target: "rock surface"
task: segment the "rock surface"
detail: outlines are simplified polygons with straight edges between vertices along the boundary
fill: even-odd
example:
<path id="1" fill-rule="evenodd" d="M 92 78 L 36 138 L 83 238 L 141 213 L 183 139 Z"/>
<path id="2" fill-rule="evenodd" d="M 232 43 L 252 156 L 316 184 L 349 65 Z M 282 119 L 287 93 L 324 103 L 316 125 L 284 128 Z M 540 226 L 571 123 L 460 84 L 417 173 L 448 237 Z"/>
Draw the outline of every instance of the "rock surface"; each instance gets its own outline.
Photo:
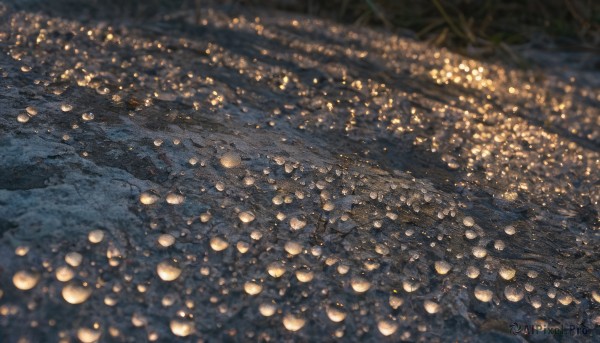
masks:
<path id="1" fill-rule="evenodd" d="M 317 340 L 522 342 L 524 337 L 534 340 L 555 340 L 550 334 L 512 335 L 510 324 L 587 328 L 586 333 L 568 338 L 592 342 L 600 321 L 599 205 L 600 195 L 600 78 L 597 72 L 569 70 L 518 71 L 502 65 L 472 60 L 393 35 L 273 12 L 233 17 L 217 7 L 208 9 L 201 23 L 185 12 L 146 22 L 118 19 L 106 21 L 21 11 L 0 3 L 0 325 L 1 342 L 82 341 L 313 341 Z"/>

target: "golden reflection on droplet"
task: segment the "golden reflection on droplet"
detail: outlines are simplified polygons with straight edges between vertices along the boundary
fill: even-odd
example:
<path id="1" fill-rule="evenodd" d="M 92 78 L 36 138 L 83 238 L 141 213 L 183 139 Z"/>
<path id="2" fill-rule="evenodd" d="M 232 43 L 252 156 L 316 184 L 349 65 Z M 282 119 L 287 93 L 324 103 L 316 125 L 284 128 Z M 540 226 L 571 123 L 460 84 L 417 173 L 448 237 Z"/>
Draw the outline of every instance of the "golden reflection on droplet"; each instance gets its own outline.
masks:
<path id="1" fill-rule="evenodd" d="M 463 218 L 463 224 L 468 227 L 470 227 L 474 226 L 475 222 L 473 218 L 469 216 L 467 216 Z"/>
<path id="2" fill-rule="evenodd" d="M 22 113 L 17 115 L 17 121 L 20 123 L 27 123 L 30 119 L 29 115 L 25 114 L 26 113 Z"/>
<path id="3" fill-rule="evenodd" d="M 480 285 L 479 285 L 475 287 L 474 294 L 476 299 L 482 302 L 487 302 L 491 301 L 493 296 L 493 292 L 487 288 Z"/>
<path id="4" fill-rule="evenodd" d="M 385 336 L 389 336 L 393 334 L 397 331 L 398 327 L 398 324 L 392 321 L 386 320 L 379 320 L 377 324 L 378 329 L 381 334 Z"/>
<path id="5" fill-rule="evenodd" d="M 140 202 L 145 205 L 151 205 L 157 202 L 159 198 L 159 197 L 153 194 L 146 192 L 145 192 L 140 195 Z"/>
<path id="6" fill-rule="evenodd" d="M 419 289 L 420 286 L 418 282 L 414 281 L 404 280 L 406 281 L 403 281 L 403 290 L 409 293 L 413 292 Z"/>
<path id="7" fill-rule="evenodd" d="M 210 245 L 213 250 L 219 252 L 224 250 L 228 248 L 229 244 L 224 238 L 217 236 L 210 238 Z"/>
<path id="8" fill-rule="evenodd" d="M 94 329 L 92 328 L 82 327 L 78 329 L 77 334 L 77 338 L 83 343 L 92 343 L 96 342 L 100 339 L 101 335 L 101 331 L 99 330 Z"/>
<path id="9" fill-rule="evenodd" d="M 424 307 L 427 313 L 428 312 L 430 314 L 434 314 L 440 311 L 440 305 L 437 303 L 431 300 L 425 300 L 424 303 Z"/>
<path id="10" fill-rule="evenodd" d="M 97 244 L 101 242 L 104 238 L 104 231 L 97 229 L 95 230 L 93 230 L 88 233 L 88 241 L 93 244 Z"/>
<path id="11" fill-rule="evenodd" d="M 469 266 L 466 270 L 466 274 L 469 278 L 473 279 L 477 278 L 480 274 L 480 272 L 478 268 L 473 266 Z"/>
<path id="12" fill-rule="evenodd" d="M 295 217 L 294 217 L 290 219 L 290 227 L 294 230 L 299 230 L 305 227 L 306 226 L 306 222 Z"/>
<path id="13" fill-rule="evenodd" d="M 295 274 L 297 279 L 301 282 L 304 283 L 310 282 L 312 281 L 314 277 L 314 273 L 311 271 L 307 269 L 298 269 Z"/>
<path id="14" fill-rule="evenodd" d="M 266 317 L 269 317 L 276 313 L 276 308 L 275 304 L 271 303 L 261 303 L 259 306 L 259 310 L 260 314 Z"/>
<path id="15" fill-rule="evenodd" d="M 434 264 L 436 272 L 441 275 L 445 275 L 446 274 L 451 270 L 452 266 L 448 262 L 444 261 L 436 261 Z"/>
<path id="16" fill-rule="evenodd" d="M 241 221 L 244 223 L 248 223 L 252 222 L 255 218 L 255 216 L 252 212 L 248 211 L 243 211 L 245 212 L 240 212 L 238 216 L 240 221 Z"/>
<path id="17" fill-rule="evenodd" d="M 71 283 L 64 286 L 61 293 L 65 301 L 71 304 L 80 304 L 84 302 L 89 298 L 92 293 L 92 288 L 83 284 L 75 283 Z"/>
<path id="18" fill-rule="evenodd" d="M 190 321 L 186 320 L 178 319 L 173 319 L 170 323 L 170 327 L 171 331 L 175 336 L 182 337 L 186 337 L 194 333 L 195 329 L 194 328 L 194 323 Z"/>
<path id="19" fill-rule="evenodd" d="M 255 282 L 246 282 L 244 285 L 244 290 L 247 294 L 252 295 L 257 295 L 262 292 L 263 286 Z"/>
<path id="20" fill-rule="evenodd" d="M 524 292 L 516 287 L 511 285 L 505 287 L 504 293 L 506 298 L 507 299 L 512 302 L 516 302 L 520 301 L 523 297 L 524 296 Z"/>
<path id="21" fill-rule="evenodd" d="M 346 319 L 347 314 L 346 310 L 342 309 L 344 308 L 338 304 L 335 305 L 327 306 L 326 311 L 326 313 L 329 319 L 333 322 L 337 323 L 341 322 Z"/>
<path id="22" fill-rule="evenodd" d="M 286 269 L 283 263 L 279 262 L 273 262 L 268 265 L 267 270 L 269 275 L 275 278 L 278 278 L 282 276 L 286 271 Z"/>
<path id="23" fill-rule="evenodd" d="M 404 301 L 402 298 L 394 295 L 390 295 L 389 300 L 389 304 L 393 309 L 397 309 L 401 306 L 403 305 Z"/>
<path id="24" fill-rule="evenodd" d="M 73 267 L 78 267 L 82 262 L 83 256 L 79 253 L 75 252 L 71 252 L 65 255 L 65 262 L 69 265 Z"/>
<path id="25" fill-rule="evenodd" d="M 158 240 L 157 240 L 160 246 L 164 247 L 168 247 L 172 246 L 175 242 L 175 237 L 169 234 L 161 234 L 158 238 Z"/>
<path id="26" fill-rule="evenodd" d="M 168 193 L 166 197 L 166 202 L 171 205 L 179 205 L 183 203 L 185 199 L 185 198 L 183 195 L 175 193 Z"/>
<path id="27" fill-rule="evenodd" d="M 485 248 L 478 246 L 474 247 L 473 247 L 472 251 L 474 257 L 475 256 L 477 258 L 483 258 L 487 256 L 487 251 Z"/>
<path id="28" fill-rule="evenodd" d="M 289 314 L 288 314 L 284 316 L 283 320 L 283 324 L 286 329 L 290 331 L 294 332 L 298 331 L 303 328 L 306 322 L 303 318 Z"/>
<path id="29" fill-rule="evenodd" d="M 222 166 L 229 169 L 229 168 L 233 168 L 237 167 L 242 163 L 241 158 L 239 154 L 233 152 L 230 152 L 223 154 L 220 159 L 220 162 Z"/>
<path id="30" fill-rule="evenodd" d="M 350 282 L 352 288 L 355 292 L 359 293 L 363 293 L 369 290 L 371 286 L 371 285 L 369 281 L 361 277 L 353 277 Z"/>
<path id="31" fill-rule="evenodd" d="M 169 261 L 162 261 L 157 265 L 156 269 L 157 273 L 161 280 L 169 282 L 177 279 L 180 275 L 182 270 Z"/>
<path id="32" fill-rule="evenodd" d="M 285 243 L 284 247 L 285 251 L 291 255 L 297 255 L 301 253 L 303 249 L 302 245 L 296 242 L 290 241 L 289 241 Z"/>
<path id="33" fill-rule="evenodd" d="M 38 273 L 30 271 L 23 270 L 16 272 L 13 276 L 13 283 L 16 288 L 20 290 L 29 290 L 35 287 L 40 279 L 40 275 Z"/>
<path id="34" fill-rule="evenodd" d="M 498 271 L 499 275 L 505 280 L 510 280 L 514 278 L 516 274 L 516 270 L 510 267 L 505 266 L 501 266 Z"/>
<path id="35" fill-rule="evenodd" d="M 63 282 L 67 282 L 71 280 L 75 275 L 75 273 L 71 267 L 67 266 L 59 266 L 55 271 L 55 276 L 57 280 Z"/>

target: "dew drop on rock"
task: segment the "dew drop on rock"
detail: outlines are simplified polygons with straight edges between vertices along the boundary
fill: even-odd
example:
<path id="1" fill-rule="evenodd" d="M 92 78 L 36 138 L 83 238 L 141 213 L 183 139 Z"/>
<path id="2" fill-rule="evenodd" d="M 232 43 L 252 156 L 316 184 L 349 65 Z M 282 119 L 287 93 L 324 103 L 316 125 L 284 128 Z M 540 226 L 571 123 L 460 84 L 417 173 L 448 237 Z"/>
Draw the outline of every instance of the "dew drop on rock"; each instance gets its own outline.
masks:
<path id="1" fill-rule="evenodd" d="M 68 303 L 73 304 L 80 304 L 84 302 L 89 298 L 92 293 L 92 288 L 84 284 L 74 283 L 70 283 L 63 287 L 62 292 L 63 299 Z"/>
<path id="2" fill-rule="evenodd" d="M 215 236 L 210 239 L 210 245 L 213 250 L 219 252 L 224 250 L 228 248 L 229 244 L 225 239 L 219 236 Z"/>
<path id="3" fill-rule="evenodd" d="M 88 233 L 88 241 L 93 244 L 97 244 L 103 241 L 104 237 L 104 232 L 103 230 L 95 229 L 97 230 L 93 230 Z"/>
<path id="4" fill-rule="evenodd" d="M 83 343 L 92 343 L 96 342 L 100 339 L 101 335 L 101 331 L 99 330 L 94 329 L 85 327 L 82 327 L 78 329 L 77 334 L 77 338 Z"/>
<path id="5" fill-rule="evenodd" d="M 26 113 L 22 113 L 18 115 L 17 116 L 17 121 L 20 123 L 26 123 L 28 122 L 30 118 L 29 115 L 25 114 Z"/>
<path id="6" fill-rule="evenodd" d="M 377 324 L 378 329 L 381 334 L 385 336 L 389 336 L 393 334 L 397 331 L 398 327 L 398 324 L 392 321 L 386 320 L 379 320 Z"/>
<path id="7" fill-rule="evenodd" d="M 170 282 L 176 280 L 180 275 L 182 270 L 169 261 L 162 261 L 157 265 L 156 269 L 157 273 L 161 280 Z"/>
<path id="8" fill-rule="evenodd" d="M 353 277 L 350 283 L 353 290 L 358 293 L 363 293 L 369 290 L 371 286 L 370 282 L 367 280 L 361 277 Z"/>
<path id="9" fill-rule="evenodd" d="M 246 282 L 244 285 L 244 290 L 247 294 L 252 295 L 257 295 L 262 292 L 263 286 L 255 282 Z"/>
<path id="10" fill-rule="evenodd" d="M 242 211 L 244 212 L 240 212 L 238 216 L 239 220 L 243 222 L 244 223 L 248 223 L 252 222 L 255 218 L 255 216 L 252 212 L 248 211 Z"/>
<path id="11" fill-rule="evenodd" d="M 239 154 L 233 152 L 230 152 L 223 154 L 220 159 L 220 162 L 222 166 L 229 169 L 232 168 L 238 167 L 241 163 L 241 158 Z"/>
<path id="12" fill-rule="evenodd" d="M 509 286 L 506 286 L 504 292 L 506 299 L 507 299 L 512 302 L 516 302 L 520 301 L 523 297 L 524 296 L 524 292 L 516 287 L 511 285 L 507 285 Z"/>
<path id="13" fill-rule="evenodd" d="M 14 274 L 13 279 L 13 283 L 16 288 L 20 290 L 29 290 L 35 287 L 38 282 L 40 277 L 38 273 L 30 271 L 19 271 Z"/>
<path id="14" fill-rule="evenodd" d="M 493 292 L 487 288 L 480 285 L 476 286 L 474 291 L 474 295 L 476 299 L 482 302 L 487 302 L 491 301 L 493 296 Z"/>
<path id="15" fill-rule="evenodd" d="M 425 300 L 424 303 L 424 307 L 427 313 L 428 312 L 429 314 L 433 314 L 437 313 L 440 309 L 440 305 L 437 303 L 431 300 Z"/>
<path id="16" fill-rule="evenodd" d="M 175 336 L 182 337 L 186 337 L 194 333 L 194 326 L 193 322 L 187 320 L 177 319 L 173 319 L 170 323 L 170 327 L 171 331 Z"/>
<path id="17" fill-rule="evenodd" d="M 445 275 L 446 274 L 451 270 L 452 266 L 448 262 L 444 261 L 436 261 L 434 264 L 436 272 L 441 275 Z"/>
<path id="18" fill-rule="evenodd" d="M 304 327 L 306 321 L 303 318 L 289 314 L 288 314 L 284 316 L 283 320 L 283 324 L 286 329 L 290 331 L 294 332 L 298 331 Z"/>

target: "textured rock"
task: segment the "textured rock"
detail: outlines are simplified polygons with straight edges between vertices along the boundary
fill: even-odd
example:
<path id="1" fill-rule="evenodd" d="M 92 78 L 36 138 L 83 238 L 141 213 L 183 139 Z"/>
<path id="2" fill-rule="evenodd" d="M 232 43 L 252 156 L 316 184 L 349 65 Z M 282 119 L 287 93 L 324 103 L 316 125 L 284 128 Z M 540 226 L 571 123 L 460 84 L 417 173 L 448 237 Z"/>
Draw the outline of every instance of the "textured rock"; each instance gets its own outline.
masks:
<path id="1" fill-rule="evenodd" d="M 393 35 L 268 12 L 232 18 L 218 8 L 207 9 L 204 22 L 196 24 L 184 14 L 143 22 L 91 20 L 83 15 L 68 18 L 0 7 L 0 341 L 57 341 L 59 337 L 107 341 L 239 340 L 310 341 L 324 339 L 438 341 L 521 341 L 510 333 L 510 324 L 584 325 L 594 331 L 599 321 L 598 217 L 600 150 L 598 75 L 594 72 L 545 70 L 530 72 L 472 60 Z M 80 253 L 81 263 L 66 267 L 65 255 Z M 499 276 L 499 270 L 510 270 L 509 281 Z M 576 337 L 593 342 L 590 335 Z"/>

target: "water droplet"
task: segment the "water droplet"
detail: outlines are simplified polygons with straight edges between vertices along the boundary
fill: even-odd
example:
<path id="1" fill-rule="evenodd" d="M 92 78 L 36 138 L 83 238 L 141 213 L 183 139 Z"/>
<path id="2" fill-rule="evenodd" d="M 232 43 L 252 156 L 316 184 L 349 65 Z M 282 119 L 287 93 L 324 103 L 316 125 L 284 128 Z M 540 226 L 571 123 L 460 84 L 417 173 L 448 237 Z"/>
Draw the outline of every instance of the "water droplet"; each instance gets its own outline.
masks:
<path id="1" fill-rule="evenodd" d="M 29 114 L 31 116 L 35 116 L 39 113 L 38 112 L 36 108 L 32 106 L 28 106 L 26 109 L 27 114 Z"/>
<path id="2" fill-rule="evenodd" d="M 435 264 L 435 269 L 439 274 L 444 275 L 448 273 L 451 269 L 452 267 L 449 262 L 443 261 L 436 261 Z"/>
<path id="3" fill-rule="evenodd" d="M 83 257 L 80 253 L 74 252 L 69 252 L 65 257 L 65 259 L 66 263 L 73 267 L 78 267 L 82 262 Z"/>
<path id="4" fill-rule="evenodd" d="M 440 309 L 440 305 L 437 303 L 433 301 L 429 300 L 425 300 L 424 303 L 424 307 L 427 313 L 428 312 L 430 314 L 434 314 L 438 312 Z"/>
<path id="5" fill-rule="evenodd" d="M 65 282 L 70 281 L 75 275 L 75 271 L 74 273 L 73 269 L 68 266 L 60 266 L 56 268 L 55 275 L 55 276 L 58 281 Z"/>
<path id="6" fill-rule="evenodd" d="M 508 235 L 514 235 L 516 232 L 516 228 L 515 230 L 514 226 L 506 226 L 504 229 L 505 233 Z"/>
<path id="7" fill-rule="evenodd" d="M 573 297 L 567 294 L 561 294 L 558 298 L 558 302 L 564 306 L 567 306 L 573 302 Z"/>
<path id="8" fill-rule="evenodd" d="M 92 343 L 96 342 L 100 339 L 101 335 L 101 331 L 95 329 L 84 327 L 78 329 L 77 333 L 77 337 L 81 342 L 86 343 Z"/>
<path id="9" fill-rule="evenodd" d="M 268 266 L 267 270 L 269 275 L 270 275 L 275 278 L 279 278 L 280 277 L 284 274 L 286 270 L 284 264 L 280 262 L 273 262 L 268 265 Z"/>
<path id="10" fill-rule="evenodd" d="M 162 261 L 157 265 L 156 270 L 159 277 L 164 281 L 173 281 L 177 279 L 183 271 L 171 262 L 169 261 Z"/>
<path id="11" fill-rule="evenodd" d="M 516 273 L 516 270 L 510 267 L 505 266 L 501 266 L 498 271 L 500 276 L 505 280 L 510 280 L 515 277 Z"/>
<path id="12" fill-rule="evenodd" d="M 523 297 L 524 296 L 524 292 L 516 287 L 514 286 L 508 285 L 510 286 L 506 286 L 504 292 L 505 296 L 508 300 L 512 302 L 516 302 L 520 301 Z"/>
<path id="13" fill-rule="evenodd" d="M 220 159 L 220 162 L 222 166 L 229 169 L 229 168 L 233 168 L 237 167 L 242 163 L 241 158 L 239 154 L 233 152 L 230 152 L 223 154 Z"/>
<path id="14" fill-rule="evenodd" d="M 398 309 L 403 304 L 404 300 L 398 296 L 390 295 L 389 300 L 389 305 L 394 309 Z"/>
<path id="15" fill-rule="evenodd" d="M 465 231 L 465 235 L 467 239 L 471 240 L 477 238 L 478 235 L 477 234 L 475 231 L 468 229 L 466 230 Z"/>
<path id="16" fill-rule="evenodd" d="M 470 227 L 474 226 L 475 222 L 473 218 L 469 216 L 467 216 L 463 218 L 463 224 L 468 227 Z"/>
<path id="17" fill-rule="evenodd" d="M 259 284 L 254 282 L 246 282 L 244 285 L 244 289 L 247 294 L 252 295 L 257 295 L 261 292 L 263 288 L 262 285 Z"/>
<path id="18" fill-rule="evenodd" d="M 158 239 L 158 243 L 163 247 L 169 247 L 175 243 L 175 237 L 169 234 L 161 234 Z"/>
<path id="19" fill-rule="evenodd" d="M 252 222 L 255 218 L 255 216 L 252 212 L 248 211 L 243 211 L 245 212 L 240 212 L 238 217 L 240 218 L 238 219 L 244 223 L 248 223 Z"/>
<path id="20" fill-rule="evenodd" d="M 89 298 L 92 293 L 92 288 L 84 284 L 74 283 L 70 283 L 63 287 L 62 291 L 62 295 L 65 301 L 71 304 L 80 304 L 84 302 Z"/>
<path id="21" fill-rule="evenodd" d="M 13 283 L 16 288 L 20 290 L 29 290 L 35 287 L 40 279 L 40 275 L 36 272 L 28 271 L 22 270 L 24 271 L 19 271 L 14 274 L 13 279 Z"/>
<path id="22" fill-rule="evenodd" d="M 338 304 L 334 304 L 334 305 L 327 306 L 326 311 L 328 318 L 332 321 L 337 323 L 341 322 L 346 318 L 347 314 L 347 313 L 343 308 L 342 306 Z"/>
<path id="23" fill-rule="evenodd" d="M 474 256 L 477 258 L 483 258 L 487 256 L 487 251 L 485 248 L 477 246 L 472 249 L 473 256 Z"/>
<path id="24" fill-rule="evenodd" d="M 477 278 L 480 274 L 480 272 L 478 268 L 473 266 L 469 266 L 466 271 L 466 274 L 469 278 L 473 279 Z"/>
<path id="25" fill-rule="evenodd" d="M 250 244 L 246 242 L 242 241 L 238 241 L 236 245 L 237 248 L 240 253 L 244 254 L 249 251 L 250 245 Z"/>
<path id="26" fill-rule="evenodd" d="M 73 108 L 73 106 L 69 104 L 61 104 L 61 107 L 60 107 L 63 112 L 68 112 L 72 110 Z"/>
<path id="27" fill-rule="evenodd" d="M 88 238 L 89 242 L 93 244 L 97 244 L 101 242 L 104 238 L 104 231 L 97 229 L 98 230 L 93 230 L 88 233 Z"/>
<path id="28" fill-rule="evenodd" d="M 418 282 L 410 281 L 407 280 L 403 281 L 403 290 L 409 293 L 413 292 L 419 289 L 420 286 Z"/>
<path id="29" fill-rule="evenodd" d="M 195 331 L 193 322 L 185 320 L 175 319 L 170 321 L 170 326 L 171 332 L 176 336 L 182 337 L 186 337 L 194 333 L 194 331 Z"/>
<path id="30" fill-rule="evenodd" d="M 294 230 L 299 230 L 305 227 L 306 226 L 306 222 L 295 217 L 292 217 L 290 221 L 290 227 Z"/>
<path id="31" fill-rule="evenodd" d="M 210 239 L 210 245 L 213 250 L 219 252 L 224 250 L 228 248 L 229 244 L 224 238 L 217 236 Z"/>
<path id="32" fill-rule="evenodd" d="M 270 317 L 271 316 L 276 312 L 276 308 L 275 304 L 271 303 L 261 303 L 259 306 L 259 310 L 260 314 L 266 317 Z"/>
<path id="33" fill-rule="evenodd" d="M 298 269 L 295 274 L 299 282 L 306 283 L 312 281 L 314 274 L 313 272 L 306 268 L 300 268 L 302 269 Z"/>
<path id="34" fill-rule="evenodd" d="M 490 290 L 480 285 L 479 285 L 475 287 L 474 294 L 477 300 L 481 301 L 482 302 L 487 302 L 491 301 L 493 296 L 493 292 Z"/>
<path id="35" fill-rule="evenodd" d="M 15 254 L 18 256 L 22 257 L 27 255 L 30 249 L 28 246 L 20 246 L 15 249 Z"/>
<path id="36" fill-rule="evenodd" d="M 30 118 L 27 114 L 23 113 L 22 113 L 18 115 L 17 116 L 17 121 L 20 123 L 26 123 L 28 122 Z"/>
<path id="37" fill-rule="evenodd" d="M 381 334 L 385 336 L 389 336 L 393 334 L 397 331 L 398 326 L 397 323 L 387 320 L 380 320 L 377 325 L 378 329 Z"/>
<path id="38" fill-rule="evenodd" d="M 157 202 L 159 198 L 159 197 L 151 193 L 145 192 L 140 195 L 140 202 L 145 205 L 151 205 Z"/>
<path id="39" fill-rule="evenodd" d="M 185 199 L 185 198 L 183 195 L 174 193 L 168 193 L 166 197 L 166 202 L 171 205 L 179 205 L 183 203 Z"/>
<path id="40" fill-rule="evenodd" d="M 600 292 L 596 291 L 592 291 L 592 299 L 598 303 L 600 303 Z"/>
<path id="41" fill-rule="evenodd" d="M 94 114 L 90 112 L 86 112 L 81 115 L 82 120 L 86 121 L 90 121 L 94 119 Z"/>
<path id="42" fill-rule="evenodd" d="M 369 290 L 371 286 L 370 282 L 367 280 L 361 277 L 353 277 L 351 280 L 351 286 L 354 291 L 358 293 L 363 293 Z"/>
<path id="43" fill-rule="evenodd" d="M 302 245 L 296 242 L 290 241 L 289 241 L 285 243 L 284 247 L 285 251 L 291 255 L 295 255 L 293 256 L 300 254 L 302 251 Z"/>
<path id="44" fill-rule="evenodd" d="M 284 316 L 283 320 L 283 324 L 286 329 L 293 332 L 298 331 L 304 327 L 306 320 L 300 317 L 299 317 L 289 314 L 288 314 Z"/>

